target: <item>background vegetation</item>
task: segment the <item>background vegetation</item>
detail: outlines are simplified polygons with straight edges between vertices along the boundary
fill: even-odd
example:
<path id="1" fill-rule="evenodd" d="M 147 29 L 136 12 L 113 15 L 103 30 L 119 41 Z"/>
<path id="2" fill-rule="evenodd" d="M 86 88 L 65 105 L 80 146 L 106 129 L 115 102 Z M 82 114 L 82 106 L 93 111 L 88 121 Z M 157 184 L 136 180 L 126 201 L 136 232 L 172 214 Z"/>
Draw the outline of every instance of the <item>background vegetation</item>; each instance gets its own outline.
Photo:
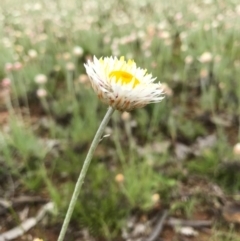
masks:
<path id="1" fill-rule="evenodd" d="M 169 209 L 172 216 L 184 218 L 195 218 L 204 214 L 207 219 L 215 220 L 209 240 L 236 240 L 237 233 L 232 225 L 225 225 L 221 213 L 225 204 L 239 199 L 240 178 L 239 171 L 239 146 L 235 146 L 240 137 L 239 119 L 240 105 L 240 6 L 238 0 L 172 1 L 125 1 L 103 0 L 75 1 L 16 1 L 1 1 L 0 20 L 0 121 L 1 125 L 0 140 L 0 196 L 7 200 L 24 195 L 40 196 L 53 201 L 56 207 L 56 212 L 53 218 L 46 223 L 40 223 L 35 234 L 46 240 L 56 240 L 56 236 L 51 239 L 48 233 L 48 229 L 57 235 L 65 214 L 72 192 L 90 143 L 107 107 L 99 102 L 90 85 L 82 64 L 94 56 L 123 56 L 134 59 L 140 67 L 146 68 L 165 85 L 166 97 L 160 104 L 151 105 L 129 113 L 115 113 L 103 139 L 98 148 L 88 174 L 70 226 L 73 231 L 67 240 L 74 240 L 79 234 L 79 230 L 86 230 L 96 239 L 111 240 L 124 239 L 123 230 L 131 216 L 144 222 L 164 209 Z M 6 222 L 6 216 L 0 216 L 3 231 L 13 227 L 19 223 L 17 209 L 9 214 L 11 222 Z"/>

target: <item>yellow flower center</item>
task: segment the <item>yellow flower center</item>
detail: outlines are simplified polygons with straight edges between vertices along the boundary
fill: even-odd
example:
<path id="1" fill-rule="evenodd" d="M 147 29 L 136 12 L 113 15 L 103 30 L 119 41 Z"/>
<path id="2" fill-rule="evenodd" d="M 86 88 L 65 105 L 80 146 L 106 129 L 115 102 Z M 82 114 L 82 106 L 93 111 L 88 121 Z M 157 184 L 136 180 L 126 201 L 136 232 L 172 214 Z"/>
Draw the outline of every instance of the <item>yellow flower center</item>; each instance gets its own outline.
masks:
<path id="1" fill-rule="evenodd" d="M 114 77 L 116 78 L 116 82 L 120 81 L 122 85 L 131 83 L 133 80 L 133 88 L 141 82 L 131 74 L 127 72 L 123 71 L 112 71 L 109 75 L 110 78 Z"/>

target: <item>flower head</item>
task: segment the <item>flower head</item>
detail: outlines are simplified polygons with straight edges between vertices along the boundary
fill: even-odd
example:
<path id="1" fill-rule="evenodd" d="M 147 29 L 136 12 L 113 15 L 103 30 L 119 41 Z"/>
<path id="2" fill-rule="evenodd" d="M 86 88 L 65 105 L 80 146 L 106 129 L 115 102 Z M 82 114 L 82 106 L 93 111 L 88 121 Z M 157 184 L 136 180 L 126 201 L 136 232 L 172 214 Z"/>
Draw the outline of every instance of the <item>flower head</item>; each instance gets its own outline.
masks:
<path id="1" fill-rule="evenodd" d="M 3 88 L 9 88 L 11 84 L 11 79 L 8 78 L 4 78 L 3 80 L 2 78 L 1 85 Z"/>
<path id="2" fill-rule="evenodd" d="M 140 108 L 150 103 L 156 103 L 161 101 L 164 97 L 164 91 L 160 83 L 153 83 L 156 78 L 152 78 L 152 74 L 146 74 L 147 70 L 142 69 L 136 66 L 136 63 L 132 60 L 125 61 L 124 56 L 119 59 L 116 57 L 107 57 L 99 59 L 98 60 L 95 56 L 92 62 L 89 60 L 87 64 L 84 65 L 91 82 L 92 86 L 94 90 L 102 101 L 107 104 L 118 110 L 125 111 L 130 111 L 136 108 Z"/>
<path id="3" fill-rule="evenodd" d="M 8 72 L 13 70 L 13 64 L 11 63 L 6 63 L 5 66 L 5 71 Z"/>
<path id="4" fill-rule="evenodd" d="M 41 88 L 39 88 L 36 93 L 38 98 L 41 98 L 39 99 L 44 98 L 47 96 L 47 91 L 45 89 Z"/>
<path id="5" fill-rule="evenodd" d="M 43 74 L 39 74 L 35 76 L 35 79 L 34 79 L 37 84 L 42 85 L 40 84 L 45 84 L 47 81 L 47 76 Z"/>
<path id="6" fill-rule="evenodd" d="M 236 144 L 235 145 L 233 149 L 233 153 L 237 156 L 240 156 L 240 143 L 238 143 Z"/>
<path id="7" fill-rule="evenodd" d="M 115 181 L 118 183 L 123 183 L 124 179 L 124 175 L 122 174 L 117 174 L 115 177 Z"/>
<path id="8" fill-rule="evenodd" d="M 38 54 L 36 50 L 32 49 L 31 48 L 28 52 L 28 54 L 31 59 L 35 59 L 36 58 Z"/>
<path id="9" fill-rule="evenodd" d="M 82 48 L 80 46 L 76 46 L 75 48 L 74 46 L 73 53 L 74 55 L 80 57 L 82 56 L 84 52 Z"/>
<path id="10" fill-rule="evenodd" d="M 17 70 L 15 71 L 20 70 L 21 70 L 23 66 L 22 63 L 18 62 L 15 62 L 13 65 L 13 70 Z"/>
<path id="11" fill-rule="evenodd" d="M 213 57 L 211 53 L 209 52 L 205 52 L 199 57 L 199 61 L 202 63 L 208 63 L 212 61 Z"/>

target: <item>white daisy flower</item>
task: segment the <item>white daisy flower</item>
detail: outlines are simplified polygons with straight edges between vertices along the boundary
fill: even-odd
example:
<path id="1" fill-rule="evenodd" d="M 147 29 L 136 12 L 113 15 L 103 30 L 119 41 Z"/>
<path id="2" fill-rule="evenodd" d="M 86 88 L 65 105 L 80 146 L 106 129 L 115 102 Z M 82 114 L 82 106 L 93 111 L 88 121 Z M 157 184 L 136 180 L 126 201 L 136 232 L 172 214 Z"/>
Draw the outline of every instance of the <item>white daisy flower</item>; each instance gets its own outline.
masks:
<path id="1" fill-rule="evenodd" d="M 199 61 L 202 63 L 208 63 L 212 61 L 213 57 L 212 53 L 208 52 L 204 52 L 199 58 Z"/>
<path id="2" fill-rule="evenodd" d="M 164 89 L 160 83 L 153 83 L 156 78 L 152 78 L 152 74 L 147 74 L 147 70 L 137 67 L 135 62 L 132 60 L 125 61 L 124 56 L 119 59 L 116 57 L 108 57 L 97 59 L 94 55 L 93 61 L 89 60 L 87 64 L 84 64 L 87 73 L 90 79 L 92 86 L 94 90 L 102 101 L 107 104 L 118 110 L 123 111 L 130 111 L 136 108 L 140 108 L 150 103 L 156 103 L 161 101 L 164 97 Z"/>
<path id="3" fill-rule="evenodd" d="M 35 76 L 35 79 L 34 79 L 37 84 L 41 85 L 42 84 L 46 84 L 47 80 L 47 76 L 46 76 L 43 74 L 39 74 Z"/>

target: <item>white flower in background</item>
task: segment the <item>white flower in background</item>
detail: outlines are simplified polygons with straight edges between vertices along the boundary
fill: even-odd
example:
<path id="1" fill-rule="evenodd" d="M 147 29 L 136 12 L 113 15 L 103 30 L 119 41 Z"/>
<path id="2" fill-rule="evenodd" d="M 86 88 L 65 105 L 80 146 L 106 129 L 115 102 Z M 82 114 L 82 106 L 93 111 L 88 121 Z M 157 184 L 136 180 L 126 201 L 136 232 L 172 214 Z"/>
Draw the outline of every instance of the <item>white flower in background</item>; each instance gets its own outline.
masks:
<path id="1" fill-rule="evenodd" d="M 81 74 L 78 79 L 79 79 L 79 82 L 83 84 L 89 83 L 89 79 L 87 75 L 85 74 Z"/>
<path id="2" fill-rule="evenodd" d="M 40 11 L 42 9 L 42 5 L 39 3 L 35 3 L 33 6 L 33 10 L 38 11 Z"/>
<path id="3" fill-rule="evenodd" d="M 151 198 L 154 204 L 155 202 L 155 204 L 158 203 L 160 200 L 160 195 L 158 193 L 154 193 L 156 194 L 153 194 Z"/>
<path id="4" fill-rule="evenodd" d="M 165 31 L 160 31 L 158 35 L 159 38 L 162 39 L 167 39 L 171 37 L 170 33 L 168 31 L 164 30 Z"/>
<path id="5" fill-rule="evenodd" d="M 62 58 L 67 61 L 70 60 L 71 56 L 72 55 L 68 52 L 66 52 L 62 54 Z"/>
<path id="6" fill-rule="evenodd" d="M 74 63 L 70 62 L 69 61 L 66 65 L 66 69 L 69 71 L 74 71 L 75 69 L 75 67 Z"/>
<path id="7" fill-rule="evenodd" d="M 236 7 L 236 11 L 239 16 L 240 14 L 240 5 L 237 5 Z"/>
<path id="8" fill-rule="evenodd" d="M 45 84 L 47 82 L 47 78 L 46 75 L 42 74 L 38 74 L 35 78 L 34 81 L 35 79 L 35 83 L 40 84 L 38 85 Z"/>
<path id="9" fill-rule="evenodd" d="M 211 53 L 209 52 L 205 52 L 199 57 L 199 61 L 202 63 L 208 63 L 212 61 L 213 57 Z"/>
<path id="10" fill-rule="evenodd" d="M 187 56 L 186 56 L 185 60 L 185 64 L 190 65 L 193 61 L 193 57 L 189 55 Z"/>
<path id="11" fill-rule="evenodd" d="M 209 71 L 205 68 L 204 68 L 200 70 L 200 75 L 201 79 L 204 79 L 209 77 Z"/>
<path id="12" fill-rule="evenodd" d="M 75 48 L 74 46 L 73 53 L 74 55 L 78 57 L 81 57 L 82 56 L 84 51 L 83 50 L 81 47 L 77 46 Z"/>
<path id="13" fill-rule="evenodd" d="M 6 63 L 4 69 L 5 67 L 5 71 L 8 72 L 12 70 L 13 70 L 13 64 L 11 63 Z"/>
<path id="14" fill-rule="evenodd" d="M 13 65 L 13 70 L 17 70 L 15 71 L 20 70 L 23 68 L 23 64 L 19 62 L 15 62 Z"/>
<path id="15" fill-rule="evenodd" d="M 125 112 L 122 113 L 121 118 L 123 121 L 129 121 L 131 117 L 131 114 L 130 113 L 125 111 Z"/>
<path id="16" fill-rule="evenodd" d="M 28 56 L 33 59 L 35 59 L 38 55 L 37 51 L 33 49 L 30 49 L 28 52 Z"/>
<path id="17" fill-rule="evenodd" d="M 153 83 L 156 78 L 152 78 L 152 74 L 147 74 L 147 70 L 137 67 L 136 63 L 132 60 L 125 61 L 124 56 L 119 59 L 116 57 L 107 57 L 98 59 L 94 57 L 93 61 L 88 61 L 88 63 L 84 65 L 91 82 L 94 90 L 102 101 L 107 104 L 118 110 L 123 111 L 130 111 L 136 108 L 140 108 L 150 103 L 156 103 L 161 101 L 164 97 L 164 91 L 160 83 Z"/>
<path id="18" fill-rule="evenodd" d="M 4 78 L 3 80 L 2 78 L 1 85 L 3 88 L 6 88 L 10 87 L 11 83 L 11 79 L 9 78 Z"/>
<path id="19" fill-rule="evenodd" d="M 37 91 L 37 93 L 36 93 L 38 98 L 45 98 L 47 95 L 47 91 L 45 89 L 41 88 L 40 87 Z"/>
<path id="20" fill-rule="evenodd" d="M 240 156 L 240 143 L 238 143 L 234 145 L 233 150 L 234 155 L 239 156 Z"/>

